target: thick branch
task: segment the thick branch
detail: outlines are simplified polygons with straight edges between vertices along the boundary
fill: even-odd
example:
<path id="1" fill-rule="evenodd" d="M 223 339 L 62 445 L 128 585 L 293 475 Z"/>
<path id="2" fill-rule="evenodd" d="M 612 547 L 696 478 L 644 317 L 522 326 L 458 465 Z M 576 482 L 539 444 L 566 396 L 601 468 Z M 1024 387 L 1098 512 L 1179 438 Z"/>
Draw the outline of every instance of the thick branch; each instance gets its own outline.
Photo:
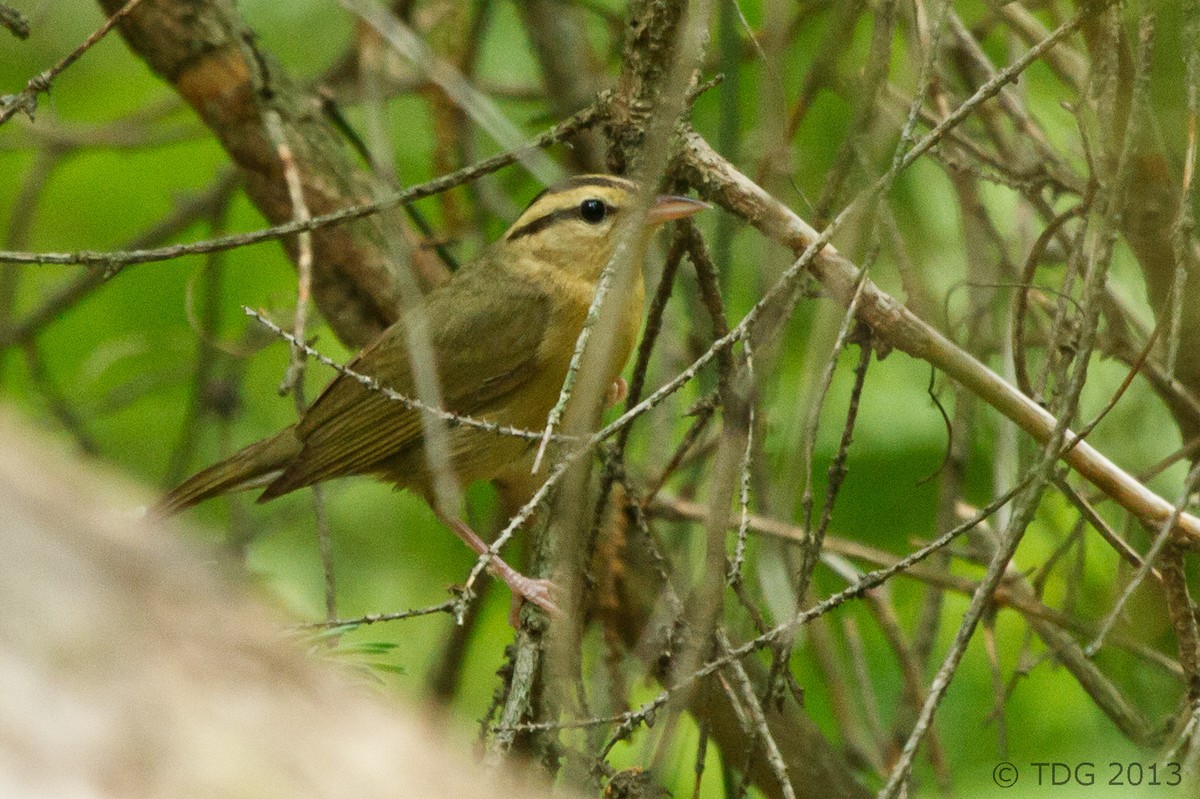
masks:
<path id="1" fill-rule="evenodd" d="M 686 3 L 663 0 L 635 0 L 630 7 L 630 23 L 622 59 L 623 68 L 613 95 L 606 131 L 610 147 L 608 157 L 609 167 L 619 175 L 628 171 L 637 151 L 644 141 L 652 112 L 663 107 L 662 89 L 664 75 L 676 58 L 677 34 L 683 18 Z"/>
<path id="2" fill-rule="evenodd" d="M 373 195 L 368 177 L 353 164 L 331 125 L 321 115 L 317 101 L 303 92 L 271 58 L 261 51 L 229 0 L 148 0 L 119 25 L 129 45 L 156 73 L 171 84 L 212 130 L 243 173 L 245 190 L 262 214 L 273 224 L 292 220 L 293 214 L 281 163 L 264 127 L 262 111 L 267 104 L 280 116 L 303 182 L 303 194 L 313 216 L 370 200 Z M 395 319 L 400 304 L 395 266 L 386 258 L 379 216 L 314 232 L 313 297 L 336 333 L 348 345 L 360 347 Z M 99 0 L 109 14 L 122 4 L 116 0 Z M 295 238 L 286 241 L 289 251 L 295 253 Z"/>

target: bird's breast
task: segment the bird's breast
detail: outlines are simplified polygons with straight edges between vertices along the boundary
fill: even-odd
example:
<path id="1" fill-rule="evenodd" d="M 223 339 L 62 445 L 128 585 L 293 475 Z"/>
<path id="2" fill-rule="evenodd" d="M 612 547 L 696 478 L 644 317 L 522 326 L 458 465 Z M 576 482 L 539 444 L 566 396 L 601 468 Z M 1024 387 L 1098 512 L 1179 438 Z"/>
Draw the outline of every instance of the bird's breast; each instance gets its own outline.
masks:
<path id="1" fill-rule="evenodd" d="M 587 321 L 588 313 L 595 296 L 596 284 L 577 280 L 575 285 L 561 294 L 562 300 L 554 313 L 546 336 L 542 343 L 539 359 L 558 382 L 560 388 L 575 352 L 576 344 Z M 619 315 L 609 342 L 597 335 L 605 326 L 598 324 L 593 326 L 588 343 L 588 348 L 602 346 L 609 348 L 605 366 L 606 382 L 612 382 L 620 375 L 635 344 L 640 327 L 644 294 L 643 282 L 639 270 L 634 279 L 623 286 L 613 286 L 606 298 L 601 314 L 615 310 Z"/>

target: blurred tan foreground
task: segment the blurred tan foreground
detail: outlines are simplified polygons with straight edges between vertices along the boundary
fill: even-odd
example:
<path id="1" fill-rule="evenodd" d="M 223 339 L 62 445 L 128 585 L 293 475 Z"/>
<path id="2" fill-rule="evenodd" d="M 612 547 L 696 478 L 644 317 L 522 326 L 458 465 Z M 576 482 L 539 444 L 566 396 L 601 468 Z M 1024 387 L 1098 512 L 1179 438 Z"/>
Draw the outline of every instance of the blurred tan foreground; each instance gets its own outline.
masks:
<path id="1" fill-rule="evenodd" d="M 0 796 L 27 799 L 85 797 L 427 797 L 542 796 L 546 790 L 487 769 L 446 745 L 435 726 L 281 641 L 280 624 L 162 526 L 134 518 L 128 509 L 147 503 L 123 484 L 92 471 L 35 432 L 13 412 L 0 408 Z"/>

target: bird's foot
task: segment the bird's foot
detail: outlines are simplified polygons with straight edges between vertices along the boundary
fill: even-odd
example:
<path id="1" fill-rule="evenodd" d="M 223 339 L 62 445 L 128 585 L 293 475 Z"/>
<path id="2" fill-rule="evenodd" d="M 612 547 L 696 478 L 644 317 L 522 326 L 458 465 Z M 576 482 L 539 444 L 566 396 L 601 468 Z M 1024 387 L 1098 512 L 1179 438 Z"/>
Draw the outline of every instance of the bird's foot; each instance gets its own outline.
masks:
<path id="1" fill-rule="evenodd" d="M 551 580 L 540 578 L 532 578 L 510 569 L 508 574 L 500 574 L 512 592 L 512 600 L 510 605 L 509 624 L 516 629 L 520 624 L 520 610 L 525 601 L 531 602 L 551 616 L 561 615 L 561 611 L 552 597 L 557 593 L 557 587 Z"/>
<path id="2" fill-rule="evenodd" d="M 553 594 L 557 593 L 557 588 L 550 580 L 529 577 L 517 571 L 496 554 L 492 553 L 487 564 L 488 570 L 502 579 L 513 593 L 513 604 L 510 610 L 510 622 L 514 628 L 518 626 L 520 605 L 524 601 L 528 600 L 551 615 L 559 615 L 561 611 L 553 600 Z M 435 509 L 435 514 L 480 556 L 490 552 L 488 545 L 462 520 L 442 513 Z"/>

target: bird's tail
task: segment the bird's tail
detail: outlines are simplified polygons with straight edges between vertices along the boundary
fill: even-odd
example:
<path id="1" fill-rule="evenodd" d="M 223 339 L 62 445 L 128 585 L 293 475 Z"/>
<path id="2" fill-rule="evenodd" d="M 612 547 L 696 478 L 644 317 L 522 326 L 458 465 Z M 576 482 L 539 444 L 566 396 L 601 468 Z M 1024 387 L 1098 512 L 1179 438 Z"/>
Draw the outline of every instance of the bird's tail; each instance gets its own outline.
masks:
<path id="1" fill-rule="evenodd" d="M 278 476 L 300 452 L 301 446 L 293 427 L 288 427 L 279 433 L 249 445 L 226 459 L 194 475 L 172 490 L 161 500 L 156 509 L 161 515 L 172 515 L 209 498 L 230 492 L 263 486 Z"/>

